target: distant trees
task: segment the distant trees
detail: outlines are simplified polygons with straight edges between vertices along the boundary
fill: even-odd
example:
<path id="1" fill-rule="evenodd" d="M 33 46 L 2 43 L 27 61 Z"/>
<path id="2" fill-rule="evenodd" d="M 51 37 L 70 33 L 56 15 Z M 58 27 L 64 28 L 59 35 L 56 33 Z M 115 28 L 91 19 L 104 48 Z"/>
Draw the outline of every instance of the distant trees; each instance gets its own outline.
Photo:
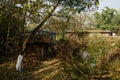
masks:
<path id="1" fill-rule="evenodd" d="M 112 31 L 113 32 L 117 33 L 120 27 L 120 12 L 114 9 L 111 9 L 107 7 L 104 9 L 103 9 L 101 13 L 99 12 L 95 12 L 94 14 L 95 22 L 96 20 L 95 26 L 98 28 L 106 30 L 107 29 Z"/>

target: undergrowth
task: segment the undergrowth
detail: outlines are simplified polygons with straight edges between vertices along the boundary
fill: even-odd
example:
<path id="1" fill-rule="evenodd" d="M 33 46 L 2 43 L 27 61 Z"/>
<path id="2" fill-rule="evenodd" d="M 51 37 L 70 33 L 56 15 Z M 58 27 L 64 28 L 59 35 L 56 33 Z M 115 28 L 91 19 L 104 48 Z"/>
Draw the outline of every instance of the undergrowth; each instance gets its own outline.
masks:
<path id="1" fill-rule="evenodd" d="M 120 40 L 113 37 L 90 37 L 84 39 L 84 44 L 83 41 L 76 42 L 76 41 L 69 39 L 62 40 L 58 41 L 57 42 L 55 45 L 53 45 L 54 48 L 56 53 L 56 57 L 61 60 L 62 64 L 60 65 L 64 68 L 64 72 L 67 74 L 61 77 L 64 77 L 60 79 L 64 80 L 68 79 L 69 80 L 107 80 L 116 80 L 120 79 Z M 21 73 L 15 71 L 15 61 L 7 63 L 0 64 L 0 80 L 40 80 L 36 78 L 31 78 L 31 76 L 33 72 L 35 67 L 37 67 L 37 63 L 38 64 L 42 65 L 40 60 L 36 59 L 38 58 L 33 59 L 27 58 L 29 59 L 23 59 L 25 60 L 23 61 L 28 63 L 23 65 L 24 66 L 29 67 L 31 70 L 21 72 Z M 86 56 L 84 57 L 83 53 L 86 52 Z M 30 65 L 28 65 L 29 63 L 30 63 Z M 33 63 L 32 65 L 31 63 Z M 34 62 L 35 64 L 34 66 Z M 33 67 L 31 66 L 33 65 Z"/>
<path id="2" fill-rule="evenodd" d="M 119 46 L 120 40 L 117 39 L 113 37 L 90 37 L 83 40 L 85 40 L 84 42 L 86 43 L 82 44 L 84 43 L 75 42 L 71 40 L 72 41 L 66 41 L 68 42 L 59 47 L 63 48 L 58 50 L 62 51 L 57 53 L 59 54 L 59 56 L 63 62 L 65 66 L 64 67 L 64 68 L 66 72 L 72 80 L 87 80 L 94 79 L 107 80 L 120 79 L 120 63 L 120 59 L 118 55 L 120 54 L 120 48 Z M 83 54 L 83 52 L 87 52 L 88 54 L 85 59 L 82 58 Z M 115 58 L 112 61 L 108 60 L 108 56 L 110 58 Z M 68 47 L 66 50 L 64 47 Z M 68 50 L 67 50 L 68 48 L 70 49 Z M 111 52 L 111 53 L 108 52 L 112 51 Z M 117 57 L 112 57 L 115 56 Z M 109 56 L 110 55 L 112 56 Z"/>

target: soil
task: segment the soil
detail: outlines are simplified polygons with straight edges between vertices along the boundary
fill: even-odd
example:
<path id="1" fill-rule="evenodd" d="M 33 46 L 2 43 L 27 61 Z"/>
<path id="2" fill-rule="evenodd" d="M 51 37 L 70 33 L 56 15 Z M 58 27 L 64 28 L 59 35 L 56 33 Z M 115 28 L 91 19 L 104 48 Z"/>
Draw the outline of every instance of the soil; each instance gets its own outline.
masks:
<path id="1" fill-rule="evenodd" d="M 68 80 L 66 75 L 62 66 L 62 62 L 58 59 L 57 58 L 53 58 L 51 59 L 46 60 L 39 62 L 41 63 L 37 65 L 39 66 L 34 67 L 30 67 L 30 65 L 27 66 L 29 67 L 23 68 L 24 69 L 20 72 L 17 72 L 14 67 L 15 67 L 16 61 L 8 62 L 0 65 L 0 80 L 66 80 L 66 79 Z M 30 69 L 27 69 L 28 68 Z"/>

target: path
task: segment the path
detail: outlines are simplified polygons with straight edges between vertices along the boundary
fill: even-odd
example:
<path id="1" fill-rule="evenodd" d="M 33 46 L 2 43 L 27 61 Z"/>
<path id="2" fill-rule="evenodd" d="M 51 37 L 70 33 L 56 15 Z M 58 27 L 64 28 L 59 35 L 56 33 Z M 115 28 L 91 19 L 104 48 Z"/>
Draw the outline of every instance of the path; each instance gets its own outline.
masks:
<path id="1" fill-rule="evenodd" d="M 61 80 L 62 79 L 64 75 L 63 68 L 61 64 L 61 61 L 58 59 L 54 59 L 56 58 L 48 60 L 42 62 L 43 65 L 38 68 L 37 70 L 33 71 L 33 73 L 31 77 L 32 79 L 34 77 L 35 78 L 39 80 L 39 79 L 42 80 Z"/>

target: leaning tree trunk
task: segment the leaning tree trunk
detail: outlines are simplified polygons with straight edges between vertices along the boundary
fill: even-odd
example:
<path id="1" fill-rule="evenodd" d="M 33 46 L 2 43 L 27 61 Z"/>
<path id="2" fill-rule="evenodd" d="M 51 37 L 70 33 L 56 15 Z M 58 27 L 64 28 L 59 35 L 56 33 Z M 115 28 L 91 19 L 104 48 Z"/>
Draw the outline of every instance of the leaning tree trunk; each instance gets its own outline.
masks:
<path id="1" fill-rule="evenodd" d="M 59 4 L 60 2 L 60 0 L 58 0 L 58 2 L 57 3 L 51 11 L 42 21 L 38 26 L 37 25 L 35 29 L 33 29 L 33 30 L 30 34 L 25 40 L 22 45 L 22 50 L 19 55 L 17 61 L 16 65 L 16 69 L 17 71 L 21 71 L 21 68 L 23 56 L 26 48 L 27 43 L 29 43 L 31 39 L 32 39 L 35 34 L 44 24 L 52 15 L 52 14 L 55 10 Z"/>

